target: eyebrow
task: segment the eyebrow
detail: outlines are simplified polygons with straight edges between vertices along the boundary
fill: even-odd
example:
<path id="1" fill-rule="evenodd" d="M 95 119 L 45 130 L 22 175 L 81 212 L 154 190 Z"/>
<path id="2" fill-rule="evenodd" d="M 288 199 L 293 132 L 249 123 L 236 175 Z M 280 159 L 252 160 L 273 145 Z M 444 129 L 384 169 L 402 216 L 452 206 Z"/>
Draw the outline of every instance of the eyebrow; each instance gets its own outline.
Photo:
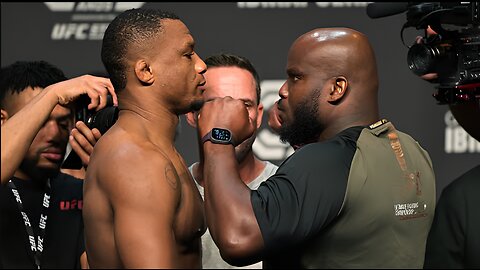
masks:
<path id="1" fill-rule="evenodd" d="M 286 74 L 289 75 L 300 75 L 301 73 L 298 69 L 294 68 L 289 68 L 286 70 Z"/>
<path id="2" fill-rule="evenodd" d="M 67 120 L 73 116 L 73 112 L 71 110 L 69 113 L 58 116 L 53 118 L 54 119 L 60 121 Z"/>
<path id="3" fill-rule="evenodd" d="M 194 40 L 190 40 L 184 43 L 184 47 L 190 48 L 194 48 L 195 46 L 195 42 Z"/>

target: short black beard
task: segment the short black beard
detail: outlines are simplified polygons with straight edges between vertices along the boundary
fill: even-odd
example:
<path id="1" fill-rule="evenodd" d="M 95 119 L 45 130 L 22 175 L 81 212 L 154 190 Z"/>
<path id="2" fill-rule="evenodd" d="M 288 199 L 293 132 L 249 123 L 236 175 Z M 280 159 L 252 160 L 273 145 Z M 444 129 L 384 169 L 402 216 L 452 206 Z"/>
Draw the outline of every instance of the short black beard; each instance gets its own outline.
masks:
<path id="1" fill-rule="evenodd" d="M 42 168 L 37 165 L 37 160 L 33 161 L 29 159 L 24 159 L 17 170 L 21 171 L 29 177 L 31 178 L 29 179 L 24 179 L 27 180 L 45 180 L 49 178 L 54 178 L 60 171 L 60 164 L 55 168 Z"/>
<path id="2" fill-rule="evenodd" d="M 194 101 L 190 106 L 191 111 L 198 111 L 203 107 L 204 101 L 202 100 L 197 100 L 199 101 Z"/>
<path id="3" fill-rule="evenodd" d="M 285 143 L 287 142 L 293 146 L 298 146 L 317 141 L 320 134 L 323 128 L 322 124 L 318 121 L 318 107 L 319 103 L 320 89 L 315 89 L 311 94 L 298 105 L 294 112 L 294 118 L 292 123 L 288 125 L 282 125 L 279 132 L 281 141 Z"/>

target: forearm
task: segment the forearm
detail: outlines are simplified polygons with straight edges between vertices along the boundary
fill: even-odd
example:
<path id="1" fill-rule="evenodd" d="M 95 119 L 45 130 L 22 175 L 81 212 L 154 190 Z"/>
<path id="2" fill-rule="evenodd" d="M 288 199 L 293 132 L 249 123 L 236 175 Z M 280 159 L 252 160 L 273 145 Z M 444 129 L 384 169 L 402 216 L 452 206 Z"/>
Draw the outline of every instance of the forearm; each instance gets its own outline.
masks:
<path id="1" fill-rule="evenodd" d="M 48 118 L 51 112 L 58 102 L 58 98 L 53 91 L 45 90 L 36 96 L 23 108 L 2 124 L 1 129 L 1 184 L 5 184 L 11 177 L 20 164 L 24 156 L 36 135 L 44 123 Z"/>
<path id="2" fill-rule="evenodd" d="M 246 186 L 240 178 L 237 167 L 233 146 L 229 146 L 214 144 L 206 142 L 204 146 L 205 156 L 204 170 L 205 190 L 205 203 L 208 226 L 211 234 L 216 243 L 225 259 L 233 259 L 250 257 L 252 253 L 256 252 L 255 247 L 258 243 L 260 232 L 252 206 L 250 198 L 251 194 L 251 190 Z"/>

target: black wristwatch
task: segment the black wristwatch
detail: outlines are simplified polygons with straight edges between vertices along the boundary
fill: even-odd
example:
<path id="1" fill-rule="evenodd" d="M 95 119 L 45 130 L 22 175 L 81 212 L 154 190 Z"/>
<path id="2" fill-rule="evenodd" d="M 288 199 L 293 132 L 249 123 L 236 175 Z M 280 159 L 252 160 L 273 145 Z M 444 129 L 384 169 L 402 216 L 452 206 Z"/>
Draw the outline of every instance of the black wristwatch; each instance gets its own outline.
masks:
<path id="1" fill-rule="evenodd" d="M 211 141 L 212 143 L 221 144 L 230 144 L 234 145 L 231 131 L 227 129 L 219 128 L 214 128 L 202 138 L 202 144 L 206 142 L 207 141 Z"/>

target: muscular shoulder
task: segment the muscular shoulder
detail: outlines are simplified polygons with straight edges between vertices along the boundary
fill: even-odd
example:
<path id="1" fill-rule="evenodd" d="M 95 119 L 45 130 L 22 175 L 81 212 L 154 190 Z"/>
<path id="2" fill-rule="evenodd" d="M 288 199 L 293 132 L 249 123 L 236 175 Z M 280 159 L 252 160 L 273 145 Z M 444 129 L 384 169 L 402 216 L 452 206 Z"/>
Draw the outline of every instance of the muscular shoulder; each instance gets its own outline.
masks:
<path id="1" fill-rule="evenodd" d="M 87 173 L 87 177 L 95 177 L 99 184 L 112 192 L 122 192 L 121 190 L 142 190 L 149 193 L 153 191 L 162 192 L 166 190 L 177 190 L 178 182 L 178 175 L 170 159 L 162 151 L 146 140 L 142 140 L 134 136 L 116 136 L 116 133 L 112 136 L 101 138 L 95 148 Z"/>
<path id="2" fill-rule="evenodd" d="M 356 151 L 356 140 L 361 129 L 355 130 L 353 137 L 343 132 L 329 140 L 322 142 L 308 144 L 299 149 L 291 156 L 278 168 L 274 178 L 278 178 L 290 181 L 291 186 L 309 191 L 313 185 L 318 189 L 313 188 L 313 190 L 329 191 L 328 197 L 334 193 L 340 194 L 336 197 L 343 199 L 343 196 L 352 162 L 354 156 Z"/>
<path id="3" fill-rule="evenodd" d="M 128 166 L 131 169 L 141 169 L 145 167 L 152 167 L 152 165 L 165 165 L 169 163 L 169 159 L 164 155 L 148 140 L 134 134 L 119 130 L 114 132 L 105 134 L 96 144 L 92 156 L 92 165 L 97 165 L 98 162 L 103 168 L 112 167 L 117 170 L 122 171 L 126 170 Z M 130 164 L 135 164 L 135 167 L 131 168 Z"/>
<path id="4" fill-rule="evenodd" d="M 333 167 L 342 166 L 350 163 L 356 150 L 356 142 L 339 137 L 334 137 L 336 138 L 323 142 L 313 143 L 306 145 L 299 149 L 283 163 L 281 167 L 287 166 L 288 167 L 297 167 L 299 163 L 303 169 L 311 167 L 313 169 L 318 168 L 319 166 Z"/>
<path id="5" fill-rule="evenodd" d="M 429 154 L 420 144 L 420 143 L 411 136 L 410 135 L 403 132 L 397 130 L 398 134 L 399 134 L 400 140 L 402 144 L 403 145 L 407 144 L 407 146 L 410 146 L 410 149 L 414 148 L 418 149 L 421 155 L 421 158 L 426 159 L 431 167 L 433 168 L 432 162 Z"/>

